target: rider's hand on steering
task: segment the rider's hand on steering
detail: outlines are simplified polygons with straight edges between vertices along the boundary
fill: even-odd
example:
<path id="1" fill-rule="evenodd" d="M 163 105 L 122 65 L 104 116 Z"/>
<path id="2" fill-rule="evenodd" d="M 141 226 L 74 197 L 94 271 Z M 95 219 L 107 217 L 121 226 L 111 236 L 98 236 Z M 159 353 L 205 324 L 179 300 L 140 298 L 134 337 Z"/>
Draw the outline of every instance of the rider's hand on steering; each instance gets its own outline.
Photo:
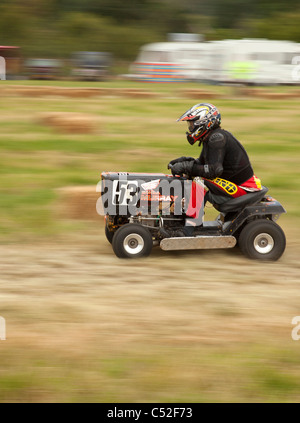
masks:
<path id="1" fill-rule="evenodd" d="M 174 164 L 186 161 L 192 161 L 196 160 L 192 157 L 188 157 L 182 156 L 182 157 L 175 159 L 169 162 L 168 167 L 168 169 L 171 169 L 171 166 L 175 165 Z"/>

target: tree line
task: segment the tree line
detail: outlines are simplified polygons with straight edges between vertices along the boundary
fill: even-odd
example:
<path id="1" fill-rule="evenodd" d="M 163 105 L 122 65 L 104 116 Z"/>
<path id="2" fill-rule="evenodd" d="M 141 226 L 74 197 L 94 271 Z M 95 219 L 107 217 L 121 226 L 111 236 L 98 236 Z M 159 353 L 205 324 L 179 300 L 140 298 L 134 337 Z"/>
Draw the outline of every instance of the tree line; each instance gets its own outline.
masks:
<path id="1" fill-rule="evenodd" d="M 177 32 L 203 34 L 205 40 L 214 40 L 228 38 L 262 38 L 279 39 L 300 42 L 300 8 L 298 0 L 290 0 L 286 3 L 282 0 L 215 0 L 210 2 L 202 0 L 45 0 L 0 0 L 0 45 L 19 45 L 25 57 L 53 57 L 62 58 L 69 57 L 72 52 L 82 50 L 111 52 L 119 60 L 134 60 L 141 45 L 152 42 L 166 41 L 168 33 Z"/>

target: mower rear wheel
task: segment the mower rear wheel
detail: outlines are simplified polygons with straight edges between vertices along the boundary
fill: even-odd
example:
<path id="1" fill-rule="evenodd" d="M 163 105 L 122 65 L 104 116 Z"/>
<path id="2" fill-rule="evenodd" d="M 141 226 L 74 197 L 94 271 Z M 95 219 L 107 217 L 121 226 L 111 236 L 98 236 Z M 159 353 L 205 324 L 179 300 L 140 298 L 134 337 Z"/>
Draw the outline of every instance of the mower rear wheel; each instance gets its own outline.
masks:
<path id="1" fill-rule="evenodd" d="M 273 221 L 265 219 L 258 220 L 255 220 L 247 224 L 242 230 L 239 237 L 239 241 L 238 241 L 240 249 L 244 255 L 251 259 L 274 261 L 278 260 L 284 252 L 286 244 L 286 239 L 283 230 Z"/>

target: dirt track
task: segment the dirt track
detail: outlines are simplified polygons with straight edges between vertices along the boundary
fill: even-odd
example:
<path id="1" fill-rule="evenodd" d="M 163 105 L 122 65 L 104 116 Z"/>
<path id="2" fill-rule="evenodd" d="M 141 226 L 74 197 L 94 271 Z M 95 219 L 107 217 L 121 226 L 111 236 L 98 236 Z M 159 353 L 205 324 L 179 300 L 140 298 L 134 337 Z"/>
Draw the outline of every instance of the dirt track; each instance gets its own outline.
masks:
<path id="1" fill-rule="evenodd" d="M 155 401 L 260 401 L 279 400 L 297 401 L 298 387 L 290 378 L 299 378 L 300 369 L 297 360 L 299 344 L 291 339 L 292 317 L 300 315 L 299 296 L 299 247 L 296 241 L 290 241 L 282 259 L 275 263 L 260 263 L 247 260 L 237 250 L 178 253 L 166 253 L 156 247 L 149 258 L 136 261 L 116 259 L 100 227 L 96 233 L 66 241 L 35 245 L 1 245 L 0 315 L 7 320 L 7 340 L 0 343 L 2 360 L 0 401 L 51 401 L 142 402 Z"/>
<path id="2" fill-rule="evenodd" d="M 289 242 L 284 256 L 276 263 L 262 263 L 246 260 L 238 250 L 166 253 L 156 247 L 149 258 L 136 261 L 119 260 L 115 257 L 101 230 L 101 235 L 95 234 L 71 243 L 24 246 L 1 246 L 1 315 L 8 314 L 7 320 L 9 326 L 9 315 L 15 322 L 14 330 L 18 330 L 19 323 L 24 331 L 33 330 L 29 324 L 25 330 L 21 321 L 31 316 L 30 321 L 37 319 L 44 322 L 42 330 L 47 332 L 47 325 L 60 321 L 94 323 L 104 338 L 108 333 L 117 335 L 118 340 L 143 336 L 163 337 L 175 342 L 188 341 L 226 342 L 230 339 L 239 339 L 247 330 L 247 337 L 270 334 L 274 331 L 283 331 L 289 339 L 292 317 L 300 314 L 299 301 L 299 250 L 293 241 Z M 15 334 L 8 329 L 8 338 L 13 339 Z M 67 337 L 63 335 L 64 343 Z"/>

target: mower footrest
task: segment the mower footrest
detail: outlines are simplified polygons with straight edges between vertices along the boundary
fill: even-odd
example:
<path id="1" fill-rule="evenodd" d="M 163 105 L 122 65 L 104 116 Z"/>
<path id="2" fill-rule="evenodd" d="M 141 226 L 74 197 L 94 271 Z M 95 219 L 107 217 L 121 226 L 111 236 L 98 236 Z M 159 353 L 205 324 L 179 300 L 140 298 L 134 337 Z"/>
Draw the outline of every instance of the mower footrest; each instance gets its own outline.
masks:
<path id="1" fill-rule="evenodd" d="M 205 249 L 216 249 L 231 248 L 236 245 L 236 238 L 232 236 L 199 236 L 195 237 L 182 237 L 164 238 L 160 243 L 161 249 L 166 251 L 173 250 L 182 250 Z"/>

